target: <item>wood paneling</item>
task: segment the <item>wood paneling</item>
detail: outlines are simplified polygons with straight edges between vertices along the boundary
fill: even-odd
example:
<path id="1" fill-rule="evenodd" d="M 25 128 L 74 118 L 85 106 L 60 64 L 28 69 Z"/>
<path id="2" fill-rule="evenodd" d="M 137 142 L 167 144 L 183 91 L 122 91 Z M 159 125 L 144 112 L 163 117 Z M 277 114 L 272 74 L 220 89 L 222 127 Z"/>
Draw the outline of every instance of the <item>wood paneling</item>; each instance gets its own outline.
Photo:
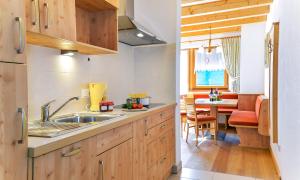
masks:
<path id="1" fill-rule="evenodd" d="M 133 178 L 133 172 L 137 173 L 136 172 L 133 168 L 132 159 L 132 139 L 129 140 L 97 156 L 96 161 L 94 167 L 98 167 L 96 168 L 95 169 L 96 179 L 107 180 L 111 179 L 124 180 L 132 180 Z"/>
<path id="2" fill-rule="evenodd" d="M 60 38 L 73 41 L 76 41 L 76 23 L 75 4 L 75 0 L 39 0 L 40 16 L 40 29 L 42 34 L 48 35 L 53 37 Z"/>
<path id="3" fill-rule="evenodd" d="M 237 133 L 240 138 L 240 144 L 238 144 L 242 147 L 262 148 L 268 149 L 270 145 L 270 138 L 269 136 L 265 136 L 258 134 L 258 129 L 256 128 L 240 127 L 236 127 Z"/>
<path id="4" fill-rule="evenodd" d="M 27 124 L 26 120 L 28 103 L 27 105 L 27 69 L 26 65 L 20 65 L 9 63 L 0 63 L 0 179 L 7 180 L 26 180 L 27 178 Z M 22 128 L 22 116 L 20 112 L 18 112 L 18 108 L 23 108 L 25 113 L 24 126 Z M 22 131 L 26 133 L 22 136 Z M 23 141 L 19 142 L 22 138 L 23 137 Z"/>
<path id="5" fill-rule="evenodd" d="M 252 17 L 241 19 L 237 19 L 225 21 L 218 22 L 212 23 L 208 23 L 196 25 L 192 25 L 188 26 L 188 25 L 181 28 L 181 32 L 190 31 L 209 30 L 207 29 L 213 28 L 211 29 L 218 28 L 234 26 L 241 26 L 239 25 L 254 23 L 263 22 L 267 20 L 267 16 L 260 16 L 258 17 Z"/>
<path id="6" fill-rule="evenodd" d="M 238 97 L 238 110 L 243 111 L 255 111 L 255 107 L 257 96 L 261 95 L 259 94 L 239 94 Z"/>
<path id="7" fill-rule="evenodd" d="M 90 138 L 85 140 L 47 154 L 36 158 L 34 158 L 33 170 L 33 174 L 34 180 L 67 180 L 65 179 L 80 180 L 84 179 L 86 180 L 90 179 L 94 179 L 93 174 L 94 176 L 95 160 L 95 138 Z"/>
<path id="8" fill-rule="evenodd" d="M 23 50 L 25 47 L 25 15 L 24 6 L 25 6 L 23 1 L 13 0 L 8 1 L 6 0 L 0 0 L 0 5 L 1 9 L 0 14 L 0 61 L 12 62 L 25 63 L 25 49 L 21 54 L 17 53 L 16 48 L 21 48 L 19 47 L 23 45 Z M 17 17 L 21 18 L 21 28 L 19 31 L 19 26 L 17 21 L 14 19 Z M 22 38 L 19 37 L 21 36 Z"/>
<path id="9" fill-rule="evenodd" d="M 184 7 L 182 9 L 182 16 L 195 15 L 206 13 L 216 12 L 221 11 L 227 11 L 232 9 L 247 8 L 255 6 L 262 5 L 271 4 L 272 2 L 272 0 L 226 0 L 221 0 L 219 1 L 202 4 L 200 4 Z"/>
<path id="10" fill-rule="evenodd" d="M 241 27 L 239 26 L 235 27 L 222 28 L 209 30 L 197 31 L 193 32 L 181 33 L 181 37 L 184 37 L 199 36 L 211 34 L 230 33 L 228 32 L 239 32 L 241 31 Z"/>
<path id="11" fill-rule="evenodd" d="M 39 0 L 25 0 L 26 14 L 26 29 L 27 31 L 36 32 L 40 32 L 40 24 L 39 7 Z"/>
<path id="12" fill-rule="evenodd" d="M 270 7 L 268 6 L 264 6 L 260 7 L 257 7 L 245 9 L 229 11 L 230 12 L 222 12 L 211 14 L 199 16 L 184 18 L 182 18 L 182 25 L 192 24 L 199 23 L 206 23 L 214 21 L 218 21 L 227 20 L 235 18 L 241 18 L 245 17 L 261 15 L 265 15 L 269 13 L 270 9 Z"/>

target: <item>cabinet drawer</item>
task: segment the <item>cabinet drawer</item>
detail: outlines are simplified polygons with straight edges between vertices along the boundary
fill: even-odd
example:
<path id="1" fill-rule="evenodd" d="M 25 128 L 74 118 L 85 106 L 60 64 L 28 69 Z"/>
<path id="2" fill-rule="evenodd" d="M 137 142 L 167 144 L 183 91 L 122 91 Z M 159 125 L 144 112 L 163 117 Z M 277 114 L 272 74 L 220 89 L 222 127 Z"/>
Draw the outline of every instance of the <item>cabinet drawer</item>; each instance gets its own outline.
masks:
<path id="1" fill-rule="evenodd" d="M 151 142 L 153 140 L 158 138 L 163 134 L 169 129 L 173 127 L 173 124 L 172 119 L 169 119 L 165 121 L 152 128 L 147 131 L 146 142 Z"/>
<path id="2" fill-rule="evenodd" d="M 133 133 L 132 124 L 131 122 L 130 124 L 126 125 L 113 129 L 101 134 L 96 137 L 97 143 L 97 152 L 96 150 L 97 155 L 98 155 L 107 150 L 122 143 L 129 139 L 133 137 Z"/>
<path id="3" fill-rule="evenodd" d="M 174 109 L 172 108 L 170 108 L 155 114 L 151 116 L 151 117 L 147 122 L 147 128 L 149 129 L 157 125 L 170 118 L 174 116 Z"/>

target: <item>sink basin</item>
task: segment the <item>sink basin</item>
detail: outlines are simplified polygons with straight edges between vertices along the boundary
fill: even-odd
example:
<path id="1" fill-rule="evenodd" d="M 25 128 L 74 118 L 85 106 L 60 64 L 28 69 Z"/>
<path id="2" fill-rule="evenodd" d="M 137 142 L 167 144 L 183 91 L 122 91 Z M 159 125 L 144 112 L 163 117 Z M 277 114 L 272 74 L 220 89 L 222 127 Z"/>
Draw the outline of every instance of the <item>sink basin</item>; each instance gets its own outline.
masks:
<path id="1" fill-rule="evenodd" d="M 101 115 L 83 114 L 73 114 L 75 115 L 64 116 L 58 117 L 54 119 L 52 119 L 52 121 L 60 123 L 86 123 L 101 122 L 116 118 L 123 116 L 121 115 L 113 115 L 105 114 Z"/>
<path id="2" fill-rule="evenodd" d="M 74 114 L 56 117 L 47 122 L 42 122 L 38 121 L 37 123 L 32 124 L 30 128 L 29 129 L 28 135 L 30 136 L 39 137 L 54 137 L 78 130 L 83 128 L 92 126 L 94 124 L 99 123 L 116 118 L 123 116 L 123 114 L 86 114 L 81 114 L 78 113 Z"/>

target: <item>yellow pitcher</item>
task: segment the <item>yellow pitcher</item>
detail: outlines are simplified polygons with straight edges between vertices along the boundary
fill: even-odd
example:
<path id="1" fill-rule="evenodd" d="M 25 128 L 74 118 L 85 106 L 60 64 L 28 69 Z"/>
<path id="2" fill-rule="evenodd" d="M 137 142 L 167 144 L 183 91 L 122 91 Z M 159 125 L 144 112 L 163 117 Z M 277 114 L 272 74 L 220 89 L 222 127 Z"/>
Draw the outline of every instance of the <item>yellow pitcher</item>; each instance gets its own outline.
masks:
<path id="1" fill-rule="evenodd" d="M 95 112 L 100 110 L 99 108 L 99 104 L 102 100 L 106 93 L 107 87 L 106 83 L 89 83 L 90 97 L 91 104 L 90 109 L 90 110 Z"/>

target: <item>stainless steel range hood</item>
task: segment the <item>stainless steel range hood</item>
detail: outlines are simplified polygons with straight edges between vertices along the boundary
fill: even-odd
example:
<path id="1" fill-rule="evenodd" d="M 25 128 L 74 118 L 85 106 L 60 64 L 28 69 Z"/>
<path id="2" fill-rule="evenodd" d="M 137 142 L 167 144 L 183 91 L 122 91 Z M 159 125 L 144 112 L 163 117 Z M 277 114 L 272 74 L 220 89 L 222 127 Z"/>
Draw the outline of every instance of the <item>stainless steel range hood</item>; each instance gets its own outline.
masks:
<path id="1" fill-rule="evenodd" d="M 120 0 L 120 4 L 118 20 L 119 40 L 119 42 L 132 46 L 141 46 L 159 44 L 166 44 L 166 42 L 162 40 L 161 40 L 147 30 L 141 25 L 135 21 L 134 16 L 134 0 Z"/>

